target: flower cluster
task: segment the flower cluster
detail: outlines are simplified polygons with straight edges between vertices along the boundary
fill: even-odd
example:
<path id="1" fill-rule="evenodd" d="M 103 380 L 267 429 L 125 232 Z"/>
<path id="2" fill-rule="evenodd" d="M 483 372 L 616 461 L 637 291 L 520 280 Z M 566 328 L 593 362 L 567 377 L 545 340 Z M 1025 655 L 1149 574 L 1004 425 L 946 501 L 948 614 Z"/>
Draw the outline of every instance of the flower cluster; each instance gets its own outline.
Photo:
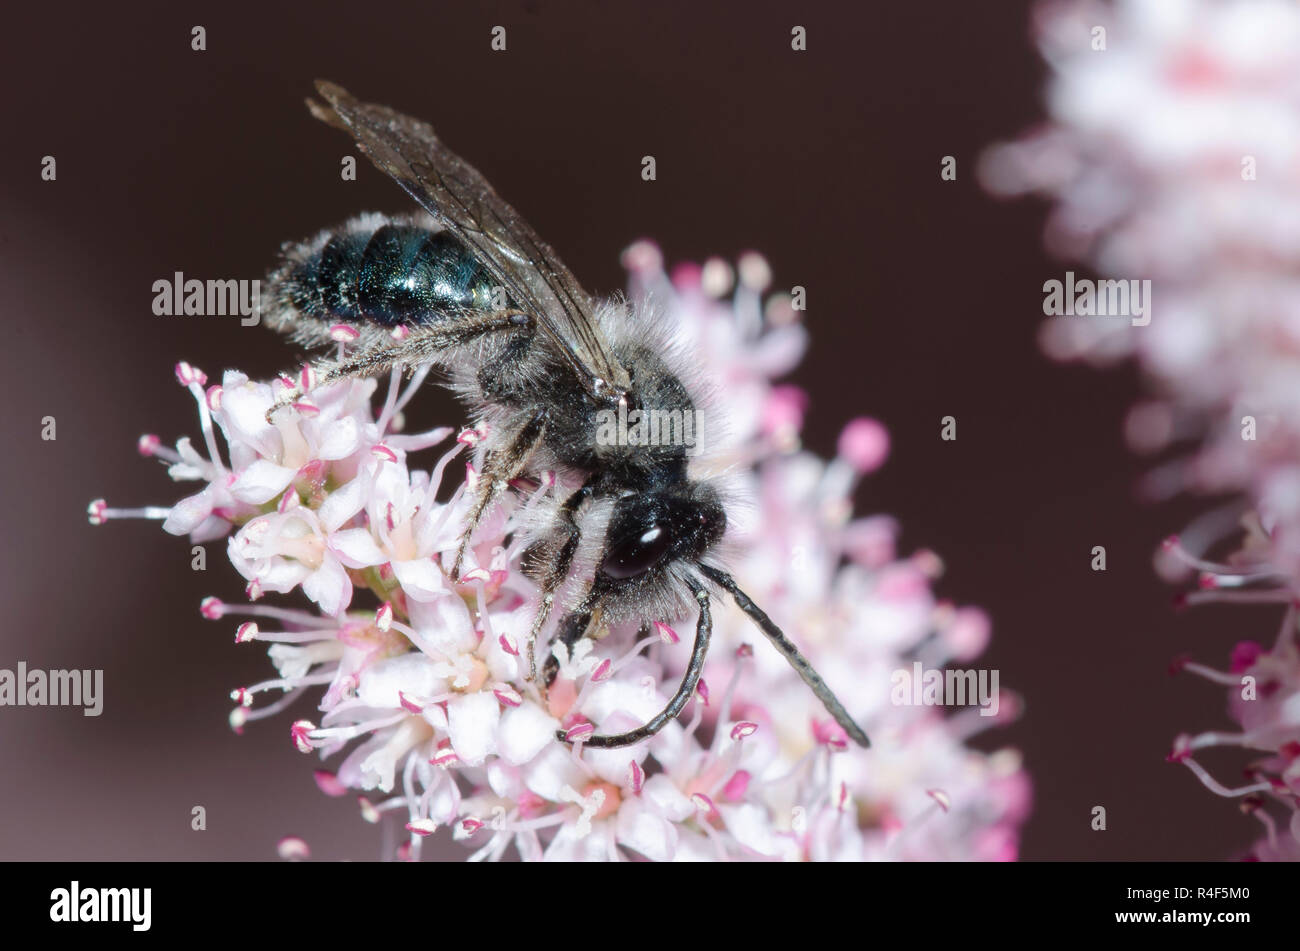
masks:
<path id="1" fill-rule="evenodd" d="M 1150 325 L 1097 317 L 1056 317 L 1043 324 L 1043 347 L 1052 358 L 1097 362 L 1135 357 L 1150 379 L 1152 398 L 1131 410 L 1126 429 L 1134 450 L 1167 454 L 1143 483 L 1147 494 L 1159 500 L 1181 492 L 1234 495 L 1245 502 L 1207 515 L 1164 546 L 1157 565 L 1174 580 L 1198 576 L 1200 590 L 1183 600 L 1293 603 L 1300 581 L 1300 325 L 1300 9 L 1280 0 L 1072 0 L 1040 5 L 1034 18 L 1038 43 L 1052 70 L 1047 99 L 1052 122 L 1018 141 L 993 148 L 984 156 L 982 179 L 994 193 L 1040 192 L 1055 201 L 1046 232 L 1048 248 L 1065 258 L 1087 262 L 1107 279 L 1151 280 Z M 1300 825 L 1295 818 L 1300 784 L 1300 668 L 1294 612 L 1288 611 L 1280 637 L 1271 651 L 1246 643 L 1233 652 L 1230 676 L 1193 664 L 1178 665 L 1227 685 L 1240 733 L 1179 737 L 1171 759 L 1185 763 L 1215 793 L 1242 797 L 1267 826 L 1267 837 L 1252 850 L 1255 857 L 1298 857 Z M 1212 744 L 1266 751 L 1247 786 L 1230 790 L 1212 779 L 1191 754 Z M 1291 836 L 1279 842 L 1273 818 L 1256 808 L 1265 793 L 1292 813 Z"/>
<path id="2" fill-rule="evenodd" d="M 247 581 L 248 604 L 206 598 L 200 610 L 209 619 L 239 618 L 236 641 L 266 643 L 278 676 L 234 691 L 233 728 L 284 710 L 306 692 L 317 698 L 319 717 L 294 721 L 289 732 L 297 749 L 342 761 L 316 778 L 327 795 L 359 794 L 363 816 L 373 822 L 398 812 L 408 832 L 400 855 L 418 859 L 422 841 L 440 830 L 465 843 L 474 859 L 498 859 L 512 850 L 525 859 L 1014 859 L 1031 794 L 1017 752 L 978 753 L 963 742 L 975 731 L 1015 716 L 1016 699 L 1003 694 L 996 718 L 890 704 L 890 673 L 918 658 L 931 668 L 980 654 L 990 627 L 982 612 L 936 601 L 930 586 L 942 567 L 932 552 L 898 556 L 892 519 L 852 517 L 852 490 L 888 453 L 888 436 L 878 423 L 860 418 L 845 428 L 836 458 L 828 464 L 799 449 L 805 394 L 771 382 L 799 363 L 808 336 L 787 296 L 764 296 L 771 277 L 758 255 L 665 271 L 657 247 L 641 242 L 624 253 L 633 301 L 654 301 L 680 347 L 694 354 L 713 380 L 715 409 L 731 428 L 714 464 L 735 470 L 750 501 L 730 518 L 734 572 L 743 587 L 788 629 L 874 739 L 871 751 L 854 748 L 787 664 L 734 606 L 714 602 L 714 643 L 695 697 L 680 718 L 648 742 L 616 750 L 585 749 L 584 737 L 636 727 L 661 710 L 680 679 L 692 617 L 616 627 L 603 640 L 554 648 L 559 672 L 547 690 L 527 678 L 526 639 L 538 606 L 537 586 L 520 571 L 520 527 L 534 506 L 574 488 L 553 472 L 519 483 L 479 528 L 459 581 L 449 575 L 477 476 L 473 448 L 486 433 L 473 429 L 404 434 L 402 410 L 423 378 L 404 385 L 396 372 L 381 403 L 373 379 L 312 388 L 310 379 L 257 383 L 234 371 L 210 388 L 201 372 L 183 363 L 176 374 L 197 401 L 206 455 L 183 439 L 172 452 L 150 435 L 140 440 L 141 453 L 168 461 L 173 479 L 201 482 L 202 490 L 169 508 L 118 510 L 93 502 L 91 521 L 118 516 L 159 517 L 167 531 L 199 540 L 227 537 L 230 561 Z M 297 384 L 309 395 L 267 423 L 266 411 Z M 299 590 L 315 607 L 281 607 L 263 599 Z M 301 839 L 285 839 L 285 858 L 309 854 Z M 411 455 L 433 450 L 431 472 L 411 466 Z M 353 335 L 339 327 L 341 350 Z"/>

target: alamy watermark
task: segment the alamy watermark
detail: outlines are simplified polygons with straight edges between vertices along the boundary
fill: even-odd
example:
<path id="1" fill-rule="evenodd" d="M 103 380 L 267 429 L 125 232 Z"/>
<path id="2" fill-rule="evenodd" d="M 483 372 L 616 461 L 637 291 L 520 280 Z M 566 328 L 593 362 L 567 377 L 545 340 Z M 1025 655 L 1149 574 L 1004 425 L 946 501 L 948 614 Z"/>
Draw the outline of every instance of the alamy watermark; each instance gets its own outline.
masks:
<path id="1" fill-rule="evenodd" d="M 0 706 L 82 706 L 84 716 L 100 716 L 103 705 L 103 670 L 28 669 L 25 662 L 19 660 L 16 670 L 0 669 Z"/>
<path id="2" fill-rule="evenodd" d="M 57 888 L 51 891 L 50 920 L 57 923 L 100 922 L 128 922 L 136 932 L 150 931 L 152 890 L 148 887 L 118 888 L 104 888 L 82 887 L 79 881 L 73 880 L 68 888 Z"/>
<path id="3" fill-rule="evenodd" d="M 965 670 L 943 669 L 925 669 L 922 662 L 913 662 L 912 669 L 897 669 L 891 675 L 891 702 L 896 705 L 935 706 L 980 706 L 980 716 L 992 717 L 997 715 L 1000 707 L 999 690 L 999 671 L 995 669 Z"/>
<path id="4" fill-rule="evenodd" d="M 175 272 L 171 280 L 160 279 L 153 282 L 153 314 L 160 316 L 240 316 L 241 326 L 255 326 L 261 321 L 261 280 L 210 280 L 186 279 L 183 272 Z"/>
<path id="5" fill-rule="evenodd" d="M 1066 271 L 1065 280 L 1050 279 L 1043 284 L 1044 298 L 1043 311 L 1046 316 L 1097 316 L 1129 317 L 1133 326 L 1147 326 L 1151 318 L 1151 280 L 1107 280 L 1076 279 L 1073 271 Z"/>
<path id="6" fill-rule="evenodd" d="M 628 409 L 626 402 L 620 402 L 617 410 L 600 410 L 597 414 L 596 443 L 602 446 L 682 446 L 690 456 L 699 451 L 702 443 L 703 420 L 700 413 L 691 408 L 666 410 L 662 409 Z"/>

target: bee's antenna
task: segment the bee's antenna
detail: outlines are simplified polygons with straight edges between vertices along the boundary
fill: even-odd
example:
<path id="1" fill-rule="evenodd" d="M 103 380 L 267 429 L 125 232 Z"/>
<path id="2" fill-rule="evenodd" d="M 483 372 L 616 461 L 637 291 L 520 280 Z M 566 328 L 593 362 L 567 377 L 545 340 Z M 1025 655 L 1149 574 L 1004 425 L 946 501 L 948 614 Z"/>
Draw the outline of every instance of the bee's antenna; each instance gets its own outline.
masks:
<path id="1" fill-rule="evenodd" d="M 853 719 L 818 673 L 780 629 L 738 586 L 732 577 L 724 572 L 706 565 L 699 565 L 701 572 L 730 593 L 740 609 L 747 614 L 786 658 L 795 670 L 821 701 L 827 711 L 855 742 L 865 748 L 871 747 L 869 738 Z"/>
<path id="2" fill-rule="evenodd" d="M 675 694 L 664 709 L 643 726 L 625 733 L 611 736 L 593 735 L 580 741 L 586 748 L 607 749 L 628 746 L 653 736 L 678 715 L 694 693 L 699 682 L 709 646 L 712 628 L 708 590 L 696 580 L 692 578 L 689 582 L 699 605 L 700 614 L 697 623 L 695 642 L 686 672 Z M 565 731 L 561 730 L 556 732 L 559 740 L 569 742 Z"/>

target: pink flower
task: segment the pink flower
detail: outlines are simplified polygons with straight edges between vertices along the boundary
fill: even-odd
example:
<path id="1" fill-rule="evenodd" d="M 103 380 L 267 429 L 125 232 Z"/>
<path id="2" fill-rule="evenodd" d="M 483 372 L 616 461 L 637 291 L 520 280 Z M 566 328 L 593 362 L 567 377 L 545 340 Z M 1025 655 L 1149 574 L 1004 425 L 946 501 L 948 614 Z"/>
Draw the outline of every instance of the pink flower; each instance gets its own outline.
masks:
<path id="1" fill-rule="evenodd" d="M 520 569 L 520 527 L 571 486 L 550 472 L 516 488 L 480 527 L 458 582 L 449 577 L 480 458 L 481 429 L 467 430 L 425 470 L 410 457 L 447 439 L 448 428 L 408 437 L 393 426 L 421 378 L 403 391 L 395 374 L 377 416 L 370 381 L 311 389 L 295 410 L 264 419 L 282 384 L 255 384 L 228 373 L 221 396 L 199 407 L 210 456 L 186 462 L 185 477 L 206 480 L 209 500 L 193 506 L 213 530 L 231 531 L 229 558 L 249 583 L 247 606 L 205 600 L 204 617 L 250 616 L 234 632 L 239 643 L 266 642 L 278 677 L 234 691 L 234 728 L 279 712 L 304 692 L 320 692 L 319 716 L 288 727 L 294 748 L 342 760 L 317 782 L 330 796 L 356 789 L 369 822 L 398 812 L 408 836 L 401 855 L 417 859 L 425 839 L 446 834 L 469 845 L 471 859 L 497 859 L 512 849 L 528 860 L 652 859 L 1015 858 L 1017 830 L 1028 809 L 1027 782 L 1013 750 L 987 756 L 964 746 L 965 738 L 989 721 L 892 706 L 888 679 L 905 654 L 922 652 L 931 664 L 978 655 L 988 635 L 981 615 L 935 602 L 930 587 L 940 568 L 929 552 L 898 559 L 893 521 L 883 516 L 853 519 L 850 498 L 859 479 L 885 461 L 889 438 L 880 423 L 859 419 L 846 429 L 839 458 L 826 463 L 798 450 L 803 398 L 771 381 L 799 362 L 807 336 L 786 296 L 763 298 L 771 273 L 758 255 L 743 256 L 736 270 L 716 259 L 666 276 L 657 247 L 641 242 L 626 252 L 635 307 L 649 295 L 715 380 L 711 409 L 730 423 L 716 466 L 736 468 L 756 508 L 735 518 L 734 562 L 742 582 L 814 658 L 880 745 L 864 752 L 824 725 L 821 705 L 774 651 L 751 643 L 757 632 L 732 606 L 716 602 L 714 651 L 685 714 L 647 742 L 616 750 L 585 749 L 584 737 L 634 728 L 659 712 L 676 688 L 688 648 L 673 628 L 691 628 L 695 619 L 658 619 L 645 637 L 636 624 L 616 626 L 605 639 L 553 647 L 559 674 L 547 690 L 527 678 L 526 646 L 540 595 Z M 315 612 L 255 601 L 298 589 L 320 609 Z M 444 503 L 437 496 L 465 453 L 464 475 Z M 228 467 L 219 461 L 213 419 L 227 440 Z M 92 518 L 128 514 L 96 503 Z M 168 518 L 170 509 L 135 512 Z M 260 706 L 263 693 L 284 695 Z"/>
<path id="2" fill-rule="evenodd" d="M 1129 413 L 1127 437 L 1137 452 L 1175 451 L 1143 484 L 1147 495 L 1161 500 L 1186 491 L 1239 497 L 1237 501 L 1197 520 L 1158 555 L 1157 566 L 1170 581 L 1198 583 L 1181 603 L 1273 603 L 1287 608 L 1278 643 L 1223 673 L 1185 661 L 1177 665 L 1227 687 L 1239 732 L 1179 736 L 1170 759 L 1184 764 L 1214 793 L 1241 798 L 1268 830 L 1256 858 L 1294 858 L 1300 837 L 1292 762 L 1300 737 L 1295 689 L 1300 677 L 1293 604 L 1300 589 L 1300 387 L 1297 382 L 1300 231 L 1300 8 L 1278 0 L 1118 0 L 1114 4 L 1081 0 L 1041 5 L 1034 19 L 1038 42 L 1053 71 L 1048 90 L 1050 125 L 987 153 L 981 175 L 995 193 L 1039 192 L 1055 202 L 1047 228 L 1047 247 L 1061 257 L 1085 262 L 1107 279 L 1149 281 L 1146 322 L 1096 317 L 1052 317 L 1043 324 L 1043 347 L 1053 358 L 1105 363 L 1133 356 L 1149 379 L 1152 398 Z M 1213 745 L 1264 751 L 1246 783 L 1231 789 L 1211 777 L 1193 755 Z M 1282 832 L 1265 803 L 1291 813 Z M 1233 554 L 1212 561 L 1206 553 L 1227 547 Z"/>

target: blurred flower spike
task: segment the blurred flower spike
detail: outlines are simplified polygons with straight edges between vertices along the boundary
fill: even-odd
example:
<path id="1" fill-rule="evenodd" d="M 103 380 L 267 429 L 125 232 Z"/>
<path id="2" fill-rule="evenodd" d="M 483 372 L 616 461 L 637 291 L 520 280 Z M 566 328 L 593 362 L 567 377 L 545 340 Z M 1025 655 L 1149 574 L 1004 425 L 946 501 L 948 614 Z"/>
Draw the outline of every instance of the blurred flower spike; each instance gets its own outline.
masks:
<path id="1" fill-rule="evenodd" d="M 1281 631 L 1271 649 L 1239 643 L 1226 673 L 1179 659 L 1174 668 L 1198 673 L 1227 688 L 1230 712 L 1242 731 L 1177 737 L 1170 759 L 1185 765 L 1213 792 L 1238 799 L 1266 828 L 1248 858 L 1299 858 L 1300 655 L 1294 605 L 1300 587 L 1300 6 L 1283 0 L 1057 0 L 1037 7 L 1033 32 L 1051 72 L 1046 93 L 1050 122 L 1019 140 L 994 147 L 982 159 L 981 178 L 995 195 L 1037 193 L 1053 201 L 1045 242 L 1053 255 L 1093 267 L 1104 280 L 1150 281 L 1148 325 L 1105 317 L 1055 316 L 1043 322 L 1042 345 L 1051 358 L 1103 364 L 1134 357 L 1147 376 L 1151 398 L 1131 410 L 1125 431 L 1135 451 L 1164 455 L 1141 486 L 1152 500 L 1189 492 L 1239 499 L 1197 520 L 1157 553 L 1157 568 L 1170 579 L 1196 588 L 1178 602 L 1273 603 L 1286 606 Z M 1247 767 L 1247 783 L 1234 788 L 1214 781 L 1195 756 L 1213 745 L 1262 751 L 1265 758 Z M 1268 803 L 1287 816 L 1281 831 Z"/>

